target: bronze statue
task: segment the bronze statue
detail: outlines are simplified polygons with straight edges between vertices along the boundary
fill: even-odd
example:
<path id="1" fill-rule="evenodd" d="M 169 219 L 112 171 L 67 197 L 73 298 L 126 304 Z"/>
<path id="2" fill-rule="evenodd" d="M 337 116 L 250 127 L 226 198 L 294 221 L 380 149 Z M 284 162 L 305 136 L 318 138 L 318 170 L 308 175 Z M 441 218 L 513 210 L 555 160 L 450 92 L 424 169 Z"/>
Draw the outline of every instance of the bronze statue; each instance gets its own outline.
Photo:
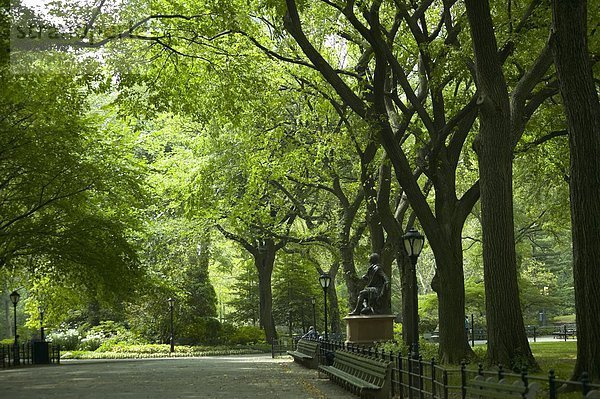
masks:
<path id="1" fill-rule="evenodd" d="M 375 314 L 380 313 L 384 304 L 380 303 L 383 297 L 389 288 L 389 278 L 384 272 L 379 264 L 379 256 L 376 252 L 370 255 L 369 260 L 370 265 L 366 273 L 361 279 L 366 282 L 366 287 L 359 294 L 356 307 L 349 315 L 370 314 Z"/>

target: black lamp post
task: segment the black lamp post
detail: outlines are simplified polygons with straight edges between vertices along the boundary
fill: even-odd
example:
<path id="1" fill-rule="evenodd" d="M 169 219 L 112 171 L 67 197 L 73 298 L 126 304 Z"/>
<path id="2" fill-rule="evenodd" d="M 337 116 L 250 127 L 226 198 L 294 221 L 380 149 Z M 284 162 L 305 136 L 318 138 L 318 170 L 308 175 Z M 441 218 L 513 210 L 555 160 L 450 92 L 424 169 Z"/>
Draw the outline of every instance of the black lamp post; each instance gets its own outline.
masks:
<path id="1" fill-rule="evenodd" d="M 311 299 L 312 308 L 313 324 L 312 324 L 315 330 L 317 330 L 316 319 L 316 306 L 315 308 L 316 303 L 316 299 L 317 298 L 313 297 Z"/>
<path id="2" fill-rule="evenodd" d="M 38 306 L 38 309 L 40 317 L 40 340 L 41 342 L 45 342 L 44 327 L 44 309 L 40 306 Z"/>
<path id="3" fill-rule="evenodd" d="M 422 235 L 413 227 L 407 233 L 403 235 L 404 248 L 411 262 L 411 285 L 412 312 L 411 329 L 413 340 L 413 354 L 414 358 L 418 359 L 419 353 L 419 341 L 418 318 L 418 291 L 417 286 L 416 263 L 424 244 L 425 237 Z"/>
<path id="4" fill-rule="evenodd" d="M 17 304 L 20 299 L 20 295 L 15 289 L 10 295 L 10 299 L 13 304 L 14 310 L 14 333 L 15 337 L 14 342 L 14 365 L 16 366 L 20 364 L 20 360 L 18 344 L 17 323 Z"/>
<path id="5" fill-rule="evenodd" d="M 172 298 L 168 298 L 169 307 L 170 311 L 170 353 L 174 353 L 174 322 L 173 324 L 174 318 L 174 305 L 175 299 Z"/>
<path id="6" fill-rule="evenodd" d="M 329 287 L 331 282 L 331 278 L 328 274 L 324 273 L 319 277 L 319 281 L 323 289 L 324 295 L 324 324 L 325 340 L 329 339 L 328 338 L 328 333 L 327 310 L 327 291 Z"/>

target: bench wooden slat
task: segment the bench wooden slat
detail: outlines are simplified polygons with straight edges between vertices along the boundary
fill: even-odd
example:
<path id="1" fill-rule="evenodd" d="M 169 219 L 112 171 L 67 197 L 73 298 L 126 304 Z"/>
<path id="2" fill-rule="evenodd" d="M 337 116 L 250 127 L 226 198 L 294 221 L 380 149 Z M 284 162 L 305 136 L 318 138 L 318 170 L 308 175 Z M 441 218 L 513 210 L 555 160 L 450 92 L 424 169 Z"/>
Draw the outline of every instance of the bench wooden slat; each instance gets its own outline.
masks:
<path id="1" fill-rule="evenodd" d="M 319 366 L 319 370 L 325 372 L 334 381 L 362 397 L 366 396 L 380 398 L 388 398 L 390 393 L 391 375 L 390 370 L 392 362 L 342 350 L 336 350 L 333 365 L 329 366 Z"/>
<path id="2" fill-rule="evenodd" d="M 361 387 L 375 389 L 379 389 L 380 387 L 374 384 L 368 382 L 358 377 L 335 368 L 332 366 L 321 366 L 318 368 L 327 373 L 349 380 L 354 384 Z"/>
<path id="3" fill-rule="evenodd" d="M 310 368 L 316 369 L 318 366 L 318 354 L 320 345 L 321 344 L 317 341 L 304 340 L 302 339 L 298 341 L 295 351 L 287 351 L 288 354 L 292 356 L 294 360 Z"/>

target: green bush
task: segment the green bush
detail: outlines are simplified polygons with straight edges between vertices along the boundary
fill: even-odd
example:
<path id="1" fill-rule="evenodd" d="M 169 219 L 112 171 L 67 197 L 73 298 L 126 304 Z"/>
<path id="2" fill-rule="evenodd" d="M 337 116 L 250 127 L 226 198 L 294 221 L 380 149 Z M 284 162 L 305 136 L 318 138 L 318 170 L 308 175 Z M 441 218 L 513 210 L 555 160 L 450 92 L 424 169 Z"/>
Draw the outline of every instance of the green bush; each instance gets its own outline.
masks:
<path id="1" fill-rule="evenodd" d="M 197 317 L 188 323 L 176 329 L 176 342 L 187 345 L 216 345 L 224 342 L 223 329 L 219 320 L 211 317 Z"/>
<path id="2" fill-rule="evenodd" d="M 265 343 L 265 338 L 264 331 L 258 327 L 250 326 L 242 326 L 237 328 L 229 338 L 228 341 L 232 344 L 245 345 L 257 343 Z"/>
<path id="3" fill-rule="evenodd" d="M 0 345 L 14 345 L 14 338 L 8 338 L 6 339 L 0 340 Z"/>
<path id="4" fill-rule="evenodd" d="M 55 345 L 59 345 L 62 350 L 76 350 L 80 343 L 81 338 L 78 331 L 75 329 L 67 329 L 65 330 L 60 330 L 50 333 L 47 338 L 51 342 Z"/>
<path id="5" fill-rule="evenodd" d="M 402 339 L 403 327 L 402 323 L 394 323 L 393 328 L 393 334 L 394 340 L 398 342 L 402 342 Z"/>
<path id="6" fill-rule="evenodd" d="M 103 343 L 103 337 L 99 335 L 92 334 L 88 334 L 85 338 L 82 339 L 79 345 L 79 350 L 88 351 L 94 351 L 98 349 Z"/>
<path id="7" fill-rule="evenodd" d="M 97 350 L 101 352 L 111 351 L 114 346 L 121 343 L 128 344 L 137 344 L 146 343 L 126 328 L 121 324 L 110 320 L 108 321 L 103 321 L 98 325 L 93 327 L 88 330 L 86 336 L 81 341 L 79 348 L 80 350 L 89 351 Z"/>

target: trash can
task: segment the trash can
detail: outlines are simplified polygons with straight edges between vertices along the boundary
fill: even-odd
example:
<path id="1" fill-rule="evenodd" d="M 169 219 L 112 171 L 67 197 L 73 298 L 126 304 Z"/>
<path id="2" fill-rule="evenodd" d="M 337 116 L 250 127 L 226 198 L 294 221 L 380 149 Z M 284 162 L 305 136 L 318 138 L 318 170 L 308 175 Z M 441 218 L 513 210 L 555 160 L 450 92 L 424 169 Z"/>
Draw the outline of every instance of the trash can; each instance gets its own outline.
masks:
<path id="1" fill-rule="evenodd" d="M 49 347 L 49 342 L 33 342 L 33 364 L 50 364 Z"/>

